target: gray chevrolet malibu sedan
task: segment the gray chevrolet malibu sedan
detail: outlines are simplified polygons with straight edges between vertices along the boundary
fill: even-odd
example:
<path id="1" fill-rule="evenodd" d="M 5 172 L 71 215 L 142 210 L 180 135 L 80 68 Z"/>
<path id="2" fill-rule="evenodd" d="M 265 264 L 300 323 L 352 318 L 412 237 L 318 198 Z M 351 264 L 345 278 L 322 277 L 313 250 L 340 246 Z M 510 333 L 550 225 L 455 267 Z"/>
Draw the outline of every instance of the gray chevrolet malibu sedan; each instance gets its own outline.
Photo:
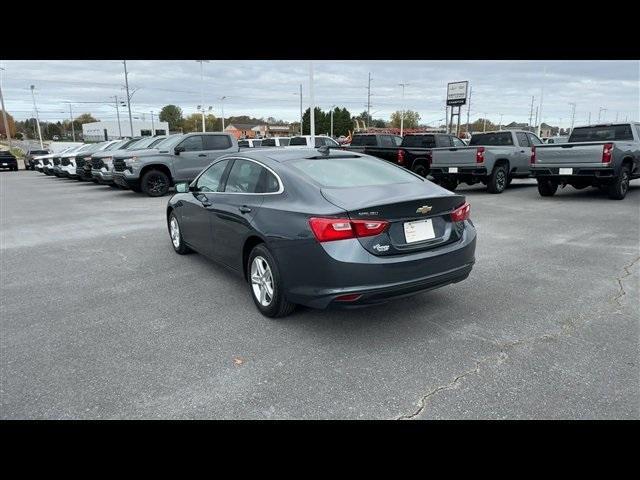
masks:
<path id="1" fill-rule="evenodd" d="M 474 263 L 476 231 L 469 217 L 470 207 L 464 196 L 450 192 L 407 170 L 371 156 L 336 150 L 324 149 L 264 149 L 228 154 L 216 160 L 191 183 L 179 183 L 167 207 L 167 225 L 174 250 L 181 255 L 194 250 L 244 276 L 256 307 L 267 317 L 280 317 L 291 313 L 297 304 L 317 308 L 366 306 L 380 303 L 458 282 L 468 277 Z"/>

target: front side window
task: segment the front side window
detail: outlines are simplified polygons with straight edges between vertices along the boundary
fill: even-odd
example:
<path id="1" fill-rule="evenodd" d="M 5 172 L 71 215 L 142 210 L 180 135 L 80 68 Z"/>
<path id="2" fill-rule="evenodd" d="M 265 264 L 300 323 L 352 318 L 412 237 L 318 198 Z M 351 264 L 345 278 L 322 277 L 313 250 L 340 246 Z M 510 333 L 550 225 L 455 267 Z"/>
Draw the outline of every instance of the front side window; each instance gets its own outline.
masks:
<path id="1" fill-rule="evenodd" d="M 262 140 L 253 140 L 253 143 L 254 147 L 260 147 L 262 144 Z"/>
<path id="2" fill-rule="evenodd" d="M 395 145 L 392 137 L 388 135 L 382 135 L 381 138 L 381 146 L 384 147 L 394 147 Z"/>
<path id="3" fill-rule="evenodd" d="M 279 145 L 282 146 L 287 146 L 289 145 L 290 139 L 288 138 L 280 138 L 279 141 Z"/>
<path id="4" fill-rule="evenodd" d="M 223 160 L 212 165 L 199 177 L 195 186 L 197 191 L 202 192 L 217 192 L 219 189 L 221 180 L 228 164 L 229 160 Z"/>
<path id="5" fill-rule="evenodd" d="M 203 145 L 202 136 L 197 135 L 189 137 L 182 142 L 179 146 L 184 147 L 184 152 L 199 151 L 203 151 Z"/>
<path id="6" fill-rule="evenodd" d="M 402 144 L 403 147 L 433 148 L 436 147 L 435 139 L 434 135 L 408 135 L 404 137 Z"/>
<path id="7" fill-rule="evenodd" d="M 437 147 L 449 147 L 452 145 L 452 141 L 450 136 L 446 135 L 438 135 L 440 136 L 436 136 L 436 143 Z"/>
<path id="8" fill-rule="evenodd" d="M 467 145 L 462 141 L 462 140 L 457 137 L 452 137 L 453 146 L 456 147 L 463 147 Z"/>
<path id="9" fill-rule="evenodd" d="M 532 146 L 533 145 L 539 145 L 543 143 L 536 135 L 529 133 L 528 134 L 529 140 Z"/>
<path id="10" fill-rule="evenodd" d="M 522 147 L 529 147 L 530 145 L 529 140 L 526 134 L 522 132 L 516 132 L 516 136 L 519 144 Z"/>
<path id="11" fill-rule="evenodd" d="M 305 146 L 307 145 L 307 141 L 306 137 L 293 137 L 290 142 L 290 145 L 293 146 Z"/>
<path id="12" fill-rule="evenodd" d="M 398 136 L 393 136 L 392 139 L 393 137 L 394 146 L 400 146 L 402 143 L 402 137 Z"/>

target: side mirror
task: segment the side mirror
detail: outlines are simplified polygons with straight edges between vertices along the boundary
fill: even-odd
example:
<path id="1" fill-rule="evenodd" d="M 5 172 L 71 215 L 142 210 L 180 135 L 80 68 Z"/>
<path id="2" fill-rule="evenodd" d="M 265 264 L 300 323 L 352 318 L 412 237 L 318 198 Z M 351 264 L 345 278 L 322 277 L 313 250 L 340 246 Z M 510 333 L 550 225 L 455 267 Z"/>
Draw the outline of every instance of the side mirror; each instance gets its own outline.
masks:
<path id="1" fill-rule="evenodd" d="M 177 155 L 181 154 L 179 153 L 185 151 L 185 147 L 183 146 L 176 146 L 174 150 L 174 153 Z"/>
<path id="2" fill-rule="evenodd" d="M 189 183 L 187 182 L 180 182 L 175 184 L 175 188 L 177 193 L 187 193 L 189 190 Z"/>

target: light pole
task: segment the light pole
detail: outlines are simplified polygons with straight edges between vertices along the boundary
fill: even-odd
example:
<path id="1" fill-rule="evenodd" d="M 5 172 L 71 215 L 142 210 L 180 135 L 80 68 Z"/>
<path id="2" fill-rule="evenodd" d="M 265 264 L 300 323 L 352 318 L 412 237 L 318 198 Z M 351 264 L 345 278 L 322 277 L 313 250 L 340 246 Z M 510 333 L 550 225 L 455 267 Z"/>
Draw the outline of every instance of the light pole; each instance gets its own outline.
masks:
<path id="1" fill-rule="evenodd" d="M 3 119 L 6 134 L 8 141 L 10 151 L 12 147 L 11 137 L 11 133 L 9 129 L 9 126 L 6 113 L 2 91 L 2 86 L 0 81 L 0 104 L 2 109 Z M 4 71 L 4 68 L 0 68 L 0 70 Z"/>
<path id="2" fill-rule="evenodd" d="M 209 61 L 207 60 L 196 60 L 196 62 L 200 63 L 201 77 L 201 104 L 203 108 L 202 112 L 202 131 L 205 132 L 205 126 L 204 105 L 204 85 L 203 68 L 203 64 L 205 63 L 209 63 Z"/>
<path id="3" fill-rule="evenodd" d="M 36 86 L 32 85 L 30 87 L 32 95 L 33 103 L 36 116 L 37 126 L 37 128 L 39 139 L 41 149 L 44 149 L 43 145 L 41 131 L 39 120 L 39 116 L 36 104 L 34 92 L 35 87 Z"/>
<path id="4" fill-rule="evenodd" d="M 224 108 L 224 101 L 227 97 L 226 96 L 222 96 L 220 99 L 221 103 L 221 107 L 222 123 L 222 131 L 224 132 L 225 127 Z"/>
<path id="5" fill-rule="evenodd" d="M 125 79 L 125 83 L 127 99 L 128 111 L 130 123 L 130 134 L 132 138 L 134 135 L 132 119 L 131 104 L 131 97 L 129 93 L 128 78 L 128 74 L 126 64 L 126 60 L 123 61 L 124 67 Z"/>
<path id="6" fill-rule="evenodd" d="M 401 84 L 397 84 L 402 87 L 402 103 L 401 108 L 402 106 L 401 115 L 400 132 L 400 136 L 403 136 L 403 128 L 405 112 L 404 98 L 405 92 L 405 86 L 410 85 L 407 83 L 399 83 Z"/>
<path id="7" fill-rule="evenodd" d="M 540 137 L 541 131 L 543 104 L 544 86 L 544 80 L 546 80 L 547 71 L 545 66 L 544 71 L 544 77 L 543 84 L 541 88 L 541 93 L 539 107 L 539 115 L 540 123 L 538 124 L 537 135 L 539 137 Z"/>
<path id="8" fill-rule="evenodd" d="M 151 113 L 152 132 L 152 136 L 156 135 L 155 134 L 154 123 L 154 113 L 153 111 L 149 112 Z"/>
<path id="9" fill-rule="evenodd" d="M 500 116 L 499 131 L 501 131 L 502 127 L 503 115 L 501 112 Z"/>
<path id="10" fill-rule="evenodd" d="M 314 101 L 314 81 L 313 66 L 313 62 L 309 62 L 309 71 L 310 93 L 310 126 L 311 144 L 312 148 L 315 148 L 315 117 L 314 112 L 315 108 Z"/>
<path id="11" fill-rule="evenodd" d="M 483 128 L 483 133 L 486 132 L 487 113 L 484 113 L 484 117 L 483 121 L 484 119 Z"/>
<path id="12" fill-rule="evenodd" d="M 70 119 L 72 131 L 72 137 L 74 143 L 76 141 L 74 124 L 73 119 L 72 109 L 72 105 L 73 104 L 69 103 L 69 109 Z"/>
<path id="13" fill-rule="evenodd" d="M 598 119 L 598 124 L 601 120 L 601 116 L 602 112 L 606 112 L 608 110 L 605 108 L 601 107 L 599 108 Z"/>
<path id="14" fill-rule="evenodd" d="M 331 106 L 330 119 L 330 135 L 332 139 L 333 137 L 333 119 L 334 109 L 336 106 L 337 105 L 333 105 Z"/>
<path id="15" fill-rule="evenodd" d="M 118 125 L 119 133 L 119 137 L 122 138 L 122 133 L 120 119 L 119 112 L 118 99 L 117 94 L 115 97 L 114 95 L 115 104 L 116 108 Z"/>
<path id="16" fill-rule="evenodd" d="M 575 121 L 575 117 L 576 103 L 569 102 L 571 103 L 568 104 L 572 107 L 571 114 L 571 122 L 570 127 L 569 134 L 571 134 L 573 130 Z"/>
<path id="17" fill-rule="evenodd" d="M 293 94 L 295 95 L 299 95 L 300 103 L 300 135 L 304 134 L 303 133 L 302 122 L 303 124 L 303 103 L 302 98 L 303 100 L 302 93 L 302 84 L 300 84 L 299 87 L 299 93 L 297 92 Z"/>

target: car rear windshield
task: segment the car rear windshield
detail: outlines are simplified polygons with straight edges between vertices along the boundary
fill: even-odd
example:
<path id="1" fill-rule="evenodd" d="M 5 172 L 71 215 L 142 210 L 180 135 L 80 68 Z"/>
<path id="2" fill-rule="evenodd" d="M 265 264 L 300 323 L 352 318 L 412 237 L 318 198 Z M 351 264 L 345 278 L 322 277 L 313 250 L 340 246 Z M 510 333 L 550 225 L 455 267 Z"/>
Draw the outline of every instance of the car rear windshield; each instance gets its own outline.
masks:
<path id="1" fill-rule="evenodd" d="M 316 183 L 323 187 L 353 187 L 394 184 L 398 183 L 421 182 L 420 178 L 401 168 L 395 166 L 385 161 L 372 158 L 364 158 L 360 157 L 346 158 L 311 159 L 304 159 L 294 160 L 290 163 L 293 167 L 309 177 Z"/>
<path id="2" fill-rule="evenodd" d="M 306 146 L 307 145 L 307 141 L 305 137 L 295 137 L 291 139 L 290 144 L 291 146 L 302 145 Z"/>
<path id="3" fill-rule="evenodd" d="M 569 143 L 599 141 L 633 140 L 631 125 L 625 125 L 598 126 L 588 127 L 579 127 L 574 129 L 571 134 L 568 141 Z"/>
<path id="4" fill-rule="evenodd" d="M 434 135 L 408 135 L 403 138 L 401 145 L 403 147 L 433 148 L 436 147 Z"/>
<path id="5" fill-rule="evenodd" d="M 357 135 L 353 137 L 350 146 L 377 146 L 376 136 L 374 135 Z"/>
<path id="6" fill-rule="evenodd" d="M 486 133 L 473 135 L 470 141 L 469 145 L 474 146 L 474 145 L 485 146 L 504 146 L 513 145 L 513 140 L 511 132 L 494 132 L 490 133 Z"/>

